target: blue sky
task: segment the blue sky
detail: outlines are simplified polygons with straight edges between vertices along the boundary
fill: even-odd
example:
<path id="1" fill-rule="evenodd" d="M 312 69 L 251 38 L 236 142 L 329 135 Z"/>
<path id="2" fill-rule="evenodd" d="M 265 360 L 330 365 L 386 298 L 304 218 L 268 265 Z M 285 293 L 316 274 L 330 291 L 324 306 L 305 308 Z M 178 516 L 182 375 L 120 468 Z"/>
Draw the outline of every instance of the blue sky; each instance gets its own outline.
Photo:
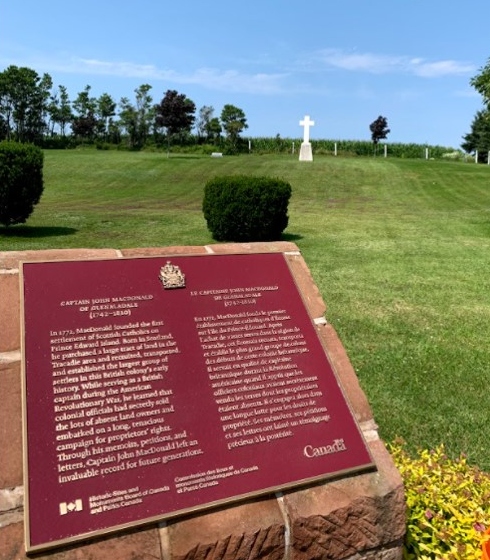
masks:
<path id="1" fill-rule="evenodd" d="M 107 92 L 118 102 L 124 96 L 134 100 L 134 89 L 149 83 L 155 104 L 161 100 L 168 89 L 175 89 L 192 99 L 198 109 L 204 105 L 213 106 L 218 117 L 224 104 L 232 104 L 244 110 L 249 126 L 244 135 L 302 138 L 299 122 L 307 113 L 316 122 L 310 133 L 312 139 L 370 140 L 369 124 L 381 115 L 386 117 L 391 131 L 387 141 L 437 144 L 458 148 L 477 111 L 482 108 L 481 98 L 468 83 L 490 57 L 488 37 L 488 0 L 476 0 L 467 4 L 450 0 L 249 0 L 245 3 L 220 0 L 138 0 L 68 2 L 57 0 L 0 0 L 0 70 L 12 65 L 25 66 L 50 74 L 56 86 L 65 85 L 72 100 L 88 84 L 94 97 Z"/>

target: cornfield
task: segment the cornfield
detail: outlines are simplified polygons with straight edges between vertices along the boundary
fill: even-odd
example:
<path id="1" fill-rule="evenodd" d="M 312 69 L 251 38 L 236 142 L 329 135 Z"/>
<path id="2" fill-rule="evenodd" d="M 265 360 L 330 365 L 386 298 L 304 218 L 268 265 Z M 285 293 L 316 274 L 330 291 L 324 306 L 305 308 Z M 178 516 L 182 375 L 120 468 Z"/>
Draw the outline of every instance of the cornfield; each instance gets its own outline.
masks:
<path id="1" fill-rule="evenodd" d="M 412 159 L 421 158 L 432 158 L 437 159 L 447 157 L 455 158 L 456 155 L 464 159 L 464 154 L 451 147 L 433 146 L 411 143 L 384 143 L 374 146 L 372 142 L 368 141 L 344 140 L 311 140 L 313 153 L 320 155 L 357 156 L 385 156 L 385 151 L 388 157 L 408 158 Z M 298 138 L 283 138 L 278 137 L 260 137 L 247 139 L 251 152 L 259 154 L 274 153 L 299 153 L 302 140 Z"/>

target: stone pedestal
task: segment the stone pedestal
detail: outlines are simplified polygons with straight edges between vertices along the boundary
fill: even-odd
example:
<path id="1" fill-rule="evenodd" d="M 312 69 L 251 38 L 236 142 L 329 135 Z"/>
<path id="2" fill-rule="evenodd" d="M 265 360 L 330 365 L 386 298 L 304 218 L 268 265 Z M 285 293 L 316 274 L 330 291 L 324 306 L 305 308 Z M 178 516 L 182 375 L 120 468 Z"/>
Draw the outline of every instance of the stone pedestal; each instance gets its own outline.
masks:
<path id="1" fill-rule="evenodd" d="M 0 252 L 0 392 L 2 399 L 0 410 L 0 444 L 4 454 L 0 464 L 0 559 L 27 560 L 24 544 L 23 477 L 21 383 L 21 334 L 20 321 L 21 299 L 19 276 L 22 261 L 35 261 L 156 256 L 196 254 L 210 255 L 263 252 L 278 252 L 284 254 L 327 354 L 370 450 L 375 470 L 346 476 L 215 508 L 163 522 L 156 521 L 142 527 L 128 527 L 121 532 L 66 546 L 35 556 L 44 560 L 92 560 L 150 558 L 157 560 L 294 560 L 401 560 L 403 539 L 405 532 L 405 504 L 403 483 L 391 457 L 379 437 L 371 410 L 346 353 L 334 329 L 324 318 L 326 307 L 297 246 L 288 242 L 269 243 L 219 244 L 203 247 L 166 247 L 135 249 L 84 249 Z M 291 461 L 286 455 L 283 462 Z"/>
<path id="2" fill-rule="evenodd" d="M 311 144 L 310 142 L 302 142 L 299 157 L 299 161 L 313 161 L 312 149 Z"/>

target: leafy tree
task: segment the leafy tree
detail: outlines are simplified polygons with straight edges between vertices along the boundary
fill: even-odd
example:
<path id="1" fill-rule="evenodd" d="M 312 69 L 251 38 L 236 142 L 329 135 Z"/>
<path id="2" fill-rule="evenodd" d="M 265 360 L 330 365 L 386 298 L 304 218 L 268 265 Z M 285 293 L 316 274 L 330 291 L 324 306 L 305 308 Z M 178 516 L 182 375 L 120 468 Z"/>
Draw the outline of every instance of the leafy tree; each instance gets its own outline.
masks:
<path id="1" fill-rule="evenodd" d="M 38 83 L 37 91 L 35 92 L 26 115 L 26 126 L 24 140 L 30 142 L 42 142 L 43 137 L 47 131 L 49 117 L 48 106 L 51 91 L 53 85 L 52 80 L 49 74 L 43 74 Z"/>
<path id="2" fill-rule="evenodd" d="M 207 143 L 211 142 L 218 143 L 222 130 L 219 118 L 213 116 L 214 112 L 214 108 L 211 106 L 204 106 L 200 109 L 197 124 L 198 137 L 204 138 Z"/>
<path id="3" fill-rule="evenodd" d="M 478 161 L 481 163 L 487 163 L 488 159 L 488 153 L 490 150 L 490 109 L 484 109 L 476 113 L 472 123 L 470 132 L 463 136 L 464 142 L 460 145 L 464 151 L 468 153 L 474 153 L 478 150 Z"/>
<path id="4" fill-rule="evenodd" d="M 152 106 L 152 98 L 149 93 L 151 86 L 147 84 L 143 84 L 139 88 L 135 89 L 136 101 L 134 105 L 125 97 L 121 99 L 120 104 L 121 110 L 119 113 L 120 124 L 123 130 L 127 133 L 128 137 L 129 145 L 131 149 L 141 149 L 145 144 L 149 135 L 151 126 L 154 120 L 155 112 Z"/>
<path id="5" fill-rule="evenodd" d="M 201 139 L 204 138 L 207 142 L 209 139 L 209 135 L 208 133 L 210 121 L 212 120 L 214 112 L 214 108 L 211 106 L 202 106 L 199 111 L 199 116 L 196 125 L 198 137 Z"/>
<path id="6" fill-rule="evenodd" d="M 70 122 L 72 118 L 72 114 L 70 102 L 69 97 L 66 86 L 59 85 L 60 97 L 58 123 L 60 126 L 61 133 L 64 137 L 65 133 L 66 125 Z"/>
<path id="7" fill-rule="evenodd" d="M 13 121 L 14 104 L 13 93 L 13 88 L 11 84 L 11 80 L 9 78 L 8 69 L 0 74 L 0 109 L 2 138 L 10 140 L 13 133 L 14 124 Z"/>
<path id="8" fill-rule="evenodd" d="M 8 134 L 8 127 L 7 122 L 5 118 L 1 113 L 0 116 L 0 139 L 3 138 L 7 138 Z"/>
<path id="9" fill-rule="evenodd" d="M 48 73 L 41 77 L 32 69 L 25 67 L 19 67 L 11 65 L 4 71 L 0 73 L 0 112 L 2 124 L 3 138 L 17 140 L 21 142 L 40 142 L 47 128 L 48 105 L 52 80 Z"/>
<path id="10" fill-rule="evenodd" d="M 90 95 L 91 87 L 90 85 L 86 85 L 83 91 L 78 93 L 76 98 L 73 102 L 73 108 L 77 113 L 81 117 L 85 117 L 96 112 L 97 102 L 96 98 Z"/>
<path id="11" fill-rule="evenodd" d="M 0 145 L 0 223 L 7 226 L 19 223 L 24 223 L 33 211 L 34 207 L 39 201 L 43 191 L 43 151 L 34 145 L 8 141 L 2 141 Z"/>
<path id="12" fill-rule="evenodd" d="M 47 111 L 49 115 L 49 119 L 48 130 L 50 135 L 53 136 L 54 134 L 54 129 L 57 123 L 57 116 L 59 108 L 59 99 L 56 92 L 51 95 L 49 99 L 49 103 L 47 107 Z"/>
<path id="13" fill-rule="evenodd" d="M 371 137 L 372 141 L 375 146 L 379 143 L 380 140 L 385 139 L 390 132 L 390 130 L 388 127 L 387 120 L 384 116 L 380 116 L 370 124 Z"/>
<path id="14" fill-rule="evenodd" d="M 483 101 L 486 106 L 490 108 L 490 57 L 485 66 L 479 69 L 479 73 L 473 77 L 470 81 L 470 85 L 483 97 Z"/>
<path id="15" fill-rule="evenodd" d="M 121 144 L 121 130 L 120 123 L 109 117 L 108 126 L 108 134 L 107 141 L 108 141 L 114 144 Z"/>
<path id="16" fill-rule="evenodd" d="M 103 93 L 97 100 L 97 107 L 98 127 L 102 133 L 105 141 L 109 134 L 111 119 L 116 113 L 116 108 L 117 104 L 113 99 L 108 93 Z"/>
<path id="17" fill-rule="evenodd" d="M 197 118 L 196 125 L 197 133 L 199 137 L 206 137 L 206 128 L 209 122 L 213 116 L 214 111 L 214 107 L 205 105 L 200 108 L 199 113 L 198 120 Z"/>
<path id="18" fill-rule="evenodd" d="M 97 126 L 97 119 L 93 113 L 88 113 L 87 116 L 81 117 L 82 116 L 73 117 L 71 125 L 73 134 L 77 137 L 87 140 L 91 142 L 94 140 L 96 132 Z"/>
<path id="19" fill-rule="evenodd" d="M 469 153 L 478 151 L 478 162 L 488 162 L 488 152 L 490 149 L 490 57 L 487 62 L 469 82 L 482 97 L 485 109 L 477 112 L 471 126 L 471 132 L 463 136 L 464 141 L 461 146 L 465 151 Z"/>
<path id="20" fill-rule="evenodd" d="M 232 151 L 234 152 L 238 150 L 239 141 L 241 132 L 248 127 L 247 121 L 243 110 L 230 104 L 226 104 L 223 108 L 220 117 L 223 128 L 227 135 L 227 140 Z"/>
<path id="21" fill-rule="evenodd" d="M 59 95 L 57 91 L 50 96 L 50 102 L 48 106 L 48 112 L 50 116 L 51 126 L 50 130 L 52 136 L 54 133 L 54 127 L 58 124 L 61 135 L 65 137 L 66 127 L 72 120 L 72 111 L 66 86 L 59 85 Z"/>
<path id="22" fill-rule="evenodd" d="M 90 96 L 91 85 L 87 85 L 83 91 L 78 93 L 78 94 L 72 105 L 77 114 L 72 118 L 72 130 L 76 137 L 77 136 L 90 141 L 93 141 L 96 135 L 97 127 L 97 117 L 96 119 L 97 102 L 96 98 Z"/>
<path id="23" fill-rule="evenodd" d="M 170 142 L 170 137 L 176 135 L 182 135 L 190 132 L 195 120 L 195 105 L 193 101 L 187 98 L 185 94 L 181 94 L 174 90 L 167 90 L 161 102 L 155 106 L 155 121 L 158 128 L 166 128 L 167 138 Z"/>
<path id="24" fill-rule="evenodd" d="M 217 117 L 213 117 L 209 122 L 207 126 L 206 130 L 208 141 L 211 141 L 216 144 L 219 144 L 222 130 L 221 126 L 220 121 Z"/>
<path id="25" fill-rule="evenodd" d="M 137 109 L 130 101 L 127 97 L 122 97 L 119 103 L 120 108 L 119 117 L 119 124 L 123 132 L 127 133 L 128 139 L 129 147 L 137 150 L 140 143 L 138 139 L 139 138 L 138 131 L 139 128 L 138 123 Z"/>

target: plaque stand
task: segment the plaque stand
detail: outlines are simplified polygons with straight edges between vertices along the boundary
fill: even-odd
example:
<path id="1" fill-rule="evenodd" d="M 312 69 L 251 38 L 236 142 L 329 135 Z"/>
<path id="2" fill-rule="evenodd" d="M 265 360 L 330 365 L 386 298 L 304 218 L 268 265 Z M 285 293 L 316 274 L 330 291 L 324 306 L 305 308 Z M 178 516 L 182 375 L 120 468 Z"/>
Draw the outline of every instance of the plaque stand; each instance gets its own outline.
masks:
<path id="1" fill-rule="evenodd" d="M 91 508 L 93 521 L 93 530 L 88 532 L 85 539 L 80 541 L 70 538 L 53 546 L 45 541 L 46 546 L 36 549 L 36 558 L 47 560 L 52 557 L 53 551 L 45 553 L 46 549 L 56 547 L 61 554 L 65 552 L 99 560 L 109 557 L 116 557 L 121 560 L 129 560 L 135 556 L 150 555 L 158 560 L 198 559 L 233 560 L 246 556 L 251 560 L 286 556 L 303 560 L 318 557 L 318 546 L 323 550 L 322 554 L 332 560 L 342 559 L 354 555 L 361 560 L 366 560 L 376 555 L 390 557 L 401 557 L 403 539 L 405 531 L 405 501 L 402 480 L 385 446 L 379 438 L 371 410 L 346 353 L 334 329 L 324 318 L 326 307 L 312 279 L 307 266 L 295 244 L 287 242 L 271 243 L 233 244 L 220 244 L 203 247 L 172 247 L 133 249 L 81 249 L 15 252 L 0 252 L 0 316 L 3 320 L 4 336 L 0 337 L 0 388 L 4 404 L 0 410 L 0 444 L 5 453 L 0 465 L 0 492 L 4 494 L 6 507 L 0 509 L 0 558 L 15 556 L 21 560 L 27 560 L 25 549 L 25 536 L 32 532 L 57 531 L 57 526 L 52 527 L 36 521 L 55 515 L 63 522 L 73 523 L 74 532 L 78 522 Z M 230 445 L 228 456 L 233 459 L 201 472 L 200 465 L 202 455 L 195 454 L 195 463 L 192 470 L 179 467 L 179 461 L 194 461 L 190 452 L 199 447 L 190 439 L 191 435 L 187 425 L 179 434 L 176 429 L 173 439 L 167 441 L 167 431 L 160 429 L 174 424 L 172 406 L 177 410 L 183 406 L 188 407 L 187 413 L 199 415 L 201 409 L 198 403 L 195 407 L 187 400 L 178 400 L 177 390 L 180 386 L 174 385 L 174 395 L 156 385 L 164 382 L 167 373 L 162 373 L 163 381 L 157 378 L 161 373 L 147 371 L 138 373 L 150 385 L 140 399 L 136 397 L 136 390 L 129 386 L 130 392 L 122 391 L 123 386 L 117 383 L 125 378 L 112 373 L 116 371 L 108 365 L 141 360 L 138 349 L 131 349 L 131 344 L 138 345 L 140 340 L 132 342 L 130 338 L 149 338 L 141 344 L 148 344 L 148 352 L 154 352 L 154 336 L 159 349 L 163 351 L 159 366 L 162 371 L 164 365 L 168 364 L 168 374 L 177 373 L 176 361 L 185 356 L 186 351 L 194 351 L 197 343 L 179 334 L 180 314 L 175 312 L 170 318 L 178 317 L 174 323 L 144 321 L 137 315 L 147 309 L 153 311 L 152 299 L 145 298 L 155 293 L 163 302 L 174 301 L 176 310 L 185 310 L 186 290 L 192 291 L 194 278 L 192 263 L 176 257 L 200 255 L 213 261 L 212 267 L 216 266 L 216 255 L 257 254 L 262 253 L 279 253 L 283 255 L 304 301 L 308 314 L 337 379 L 371 456 L 374 469 L 344 472 L 335 477 L 287 487 L 245 500 L 223 500 L 205 510 L 188 511 L 185 516 L 177 516 L 162 522 L 161 515 L 146 519 L 143 526 L 129 522 L 131 508 L 138 507 L 138 501 L 150 499 L 141 494 L 146 477 L 141 478 L 137 484 L 110 486 L 119 475 L 117 470 L 123 461 L 126 467 L 125 474 L 134 478 L 132 467 L 136 459 L 149 469 L 155 468 L 148 462 L 155 456 L 146 451 L 154 448 L 168 459 L 164 470 L 171 467 L 177 469 L 178 479 L 172 479 L 170 487 L 178 485 L 182 490 L 179 496 L 192 496 L 196 493 L 205 493 L 212 498 L 220 487 L 232 480 L 245 482 L 258 472 L 250 468 L 254 466 L 258 454 L 246 451 L 254 449 L 252 445 L 242 445 L 252 432 L 253 424 L 245 425 L 243 415 L 239 416 L 240 410 L 231 408 L 236 403 L 227 403 L 228 396 L 218 397 L 223 399 L 219 406 L 224 408 L 215 417 L 223 417 L 222 423 L 227 422 L 227 414 L 232 417 L 228 424 L 238 424 L 223 433 L 231 435 L 225 442 L 240 442 L 239 446 Z M 92 380 L 87 381 L 86 396 L 80 400 L 65 398 L 71 394 L 63 380 L 63 366 L 58 365 L 57 358 L 41 355 L 35 356 L 40 367 L 47 358 L 51 361 L 48 369 L 54 390 L 43 394 L 43 400 L 56 396 L 59 408 L 57 415 L 58 436 L 53 442 L 45 436 L 36 447 L 34 440 L 28 463 L 22 449 L 22 415 L 19 396 L 25 392 L 21 371 L 25 368 L 23 336 L 30 336 L 29 330 L 38 328 L 36 323 L 29 323 L 26 332 L 22 330 L 20 318 L 28 307 L 35 313 L 35 307 L 23 303 L 24 294 L 21 288 L 24 263 L 39 262 L 41 271 L 48 270 L 42 263 L 60 262 L 60 271 L 69 260 L 80 263 L 97 260 L 114 262 L 118 272 L 124 259 L 142 259 L 138 266 L 143 268 L 148 265 L 147 257 L 161 258 L 164 267 L 168 259 L 173 264 L 180 264 L 188 287 L 166 288 L 159 276 L 160 265 L 152 278 L 159 290 L 134 292 L 124 287 L 123 278 L 115 274 L 118 281 L 114 283 L 115 297 L 110 303 L 92 302 L 96 294 L 85 293 L 91 307 L 87 310 L 80 293 L 69 299 L 64 298 L 58 307 L 45 307 L 57 313 L 41 319 L 53 323 L 66 313 L 78 317 L 91 312 L 94 318 L 88 327 L 80 324 L 78 318 L 75 323 L 80 332 L 73 334 L 64 331 L 48 332 L 54 354 L 67 353 L 66 359 L 70 362 L 65 373 L 74 376 L 91 375 Z M 213 330 L 228 329 L 224 335 L 232 342 L 234 323 L 224 327 L 218 325 L 218 321 L 234 321 L 228 315 L 238 316 L 241 310 L 251 308 L 253 304 L 226 306 L 223 317 L 202 315 L 198 323 L 203 345 L 210 345 L 204 349 L 212 362 L 210 375 L 215 376 L 216 391 L 223 388 L 230 392 L 234 387 L 233 378 L 228 375 L 233 369 L 226 366 L 228 354 L 219 346 L 220 342 L 211 340 Z M 57 471 L 56 479 L 64 494 L 55 502 L 44 486 L 39 488 L 39 501 L 42 505 L 42 512 L 29 512 L 28 501 L 24 502 L 23 485 L 26 489 L 31 481 L 23 476 L 31 470 L 37 478 L 36 469 L 43 469 L 47 475 L 53 468 L 54 464 Z M 312 445 L 308 442 L 302 445 L 304 462 L 313 464 L 326 458 L 340 459 L 348 442 L 326 440 Z M 125 437 L 126 431 L 113 428 L 110 442 L 103 443 L 92 434 L 91 419 L 94 418 L 94 431 L 100 432 L 103 417 L 116 423 L 115 416 L 120 416 L 122 425 L 136 421 L 131 437 Z M 109 383 L 108 379 L 118 389 L 123 403 L 110 405 L 114 410 L 109 410 L 107 395 L 101 398 L 100 409 L 95 417 L 84 412 L 87 401 L 98 399 L 97 391 L 108 390 Z M 208 307 L 216 306 L 214 297 L 222 296 L 224 301 L 246 301 L 254 291 L 229 293 L 229 300 L 214 291 L 215 286 L 210 286 L 208 291 L 201 289 L 202 294 L 192 295 Z M 284 391 L 281 395 L 291 397 L 289 404 L 300 404 L 300 394 L 311 391 L 311 400 L 315 399 L 316 389 L 301 387 L 299 382 L 284 385 Z M 265 450 L 270 444 L 283 445 L 294 440 L 286 433 L 289 428 L 280 427 L 287 419 L 273 421 L 271 408 L 270 432 L 286 437 L 262 444 Z M 111 359 L 105 362 L 99 356 L 94 364 L 90 364 L 90 353 L 95 349 L 95 341 L 99 341 L 99 348 L 106 348 L 107 352 L 97 354 L 111 357 L 116 346 L 110 343 L 120 339 L 118 354 L 123 354 L 117 360 Z M 113 516 L 121 529 L 110 533 L 97 531 L 97 525 L 104 516 Z M 289 474 L 291 465 L 291 450 L 274 459 L 280 471 Z M 101 489 L 88 500 L 83 493 L 84 480 L 96 481 Z M 64 449 L 51 461 L 42 463 L 46 446 L 57 445 Z M 161 495 L 161 503 L 169 504 L 164 498 L 169 492 L 166 486 L 152 486 L 156 502 Z M 294 317 L 288 319 L 285 315 L 276 321 L 267 321 L 267 337 L 272 338 L 270 328 L 279 321 L 284 322 L 281 328 L 286 329 Z M 152 408 L 159 406 L 166 422 L 154 423 L 159 430 L 152 430 L 153 423 Z M 103 455 L 98 453 L 100 445 L 114 445 L 114 453 Z M 264 302 L 274 292 L 262 290 L 256 299 Z M 238 454 L 248 455 L 248 463 L 238 464 L 233 460 Z M 246 324 L 254 328 L 256 316 L 248 310 Z M 30 417 L 25 417 L 23 423 L 29 439 L 29 428 L 37 430 L 36 424 L 29 426 Z M 294 368 L 284 368 L 284 379 L 294 379 Z M 308 348 L 313 348 L 311 335 L 307 334 L 304 325 L 299 326 L 304 332 Z M 51 404 L 47 402 L 45 420 L 49 423 Z M 140 435 L 146 442 L 137 438 L 136 430 L 148 430 L 148 434 Z M 92 477 L 92 469 L 105 470 L 101 476 Z M 144 452 L 133 458 L 125 458 L 136 449 Z M 92 451 L 84 457 L 80 441 Z M 174 336 L 181 353 L 175 351 L 170 331 Z M 286 393 L 286 388 L 296 386 L 299 391 Z M 227 476 L 238 467 L 239 472 L 235 477 Z M 328 412 L 334 418 L 336 413 L 334 405 Z M 291 336 L 292 331 L 284 330 L 281 336 Z M 124 326 L 124 336 L 114 326 Z M 132 410 L 125 410 L 126 403 L 135 405 Z M 24 395 L 24 407 L 32 396 Z M 106 388 L 95 388 L 97 383 L 105 383 Z M 246 375 L 257 376 L 262 374 L 249 371 Z M 30 517 L 37 525 L 29 528 Z M 75 360 L 86 360 L 86 364 L 76 364 Z M 148 367 L 142 363 L 134 367 L 141 369 Z M 208 444 L 202 436 L 199 445 Z M 259 409 L 257 404 L 254 417 L 258 417 Z M 133 315 L 123 315 L 128 308 Z M 324 422 L 325 429 L 329 429 L 330 422 Z M 201 430 L 201 425 L 196 421 L 195 428 Z M 283 349 L 290 339 L 284 338 Z M 37 281 L 30 285 L 37 290 Z M 132 419 L 133 410 L 139 419 Z M 30 496 L 33 504 L 38 498 Z M 102 381 L 95 380 L 99 375 L 103 377 Z M 171 383 L 178 383 L 177 375 Z M 131 447 L 133 440 L 139 447 Z M 300 356 L 297 351 L 289 356 Z M 282 386 L 276 384 L 275 389 L 280 390 Z M 109 429 L 103 437 L 109 438 Z M 36 383 L 43 380 L 35 376 Z M 109 313 L 115 313 L 109 318 L 105 315 Z M 277 414 L 286 414 L 286 407 L 283 411 Z M 259 368 L 260 364 L 247 369 Z M 27 369 L 32 368 L 32 364 L 27 364 Z M 189 440 L 188 446 L 181 443 Z M 253 287 L 264 287 L 263 283 Z M 272 407 L 279 403 L 265 405 Z M 187 414 L 181 418 L 187 421 Z M 266 286 L 273 287 L 272 281 Z M 109 330 L 108 324 L 115 325 Z M 205 325 L 213 321 L 213 326 Z M 156 389 L 161 393 L 154 395 Z M 198 399 L 202 391 L 197 393 Z M 104 484 L 108 487 L 103 491 Z"/>

